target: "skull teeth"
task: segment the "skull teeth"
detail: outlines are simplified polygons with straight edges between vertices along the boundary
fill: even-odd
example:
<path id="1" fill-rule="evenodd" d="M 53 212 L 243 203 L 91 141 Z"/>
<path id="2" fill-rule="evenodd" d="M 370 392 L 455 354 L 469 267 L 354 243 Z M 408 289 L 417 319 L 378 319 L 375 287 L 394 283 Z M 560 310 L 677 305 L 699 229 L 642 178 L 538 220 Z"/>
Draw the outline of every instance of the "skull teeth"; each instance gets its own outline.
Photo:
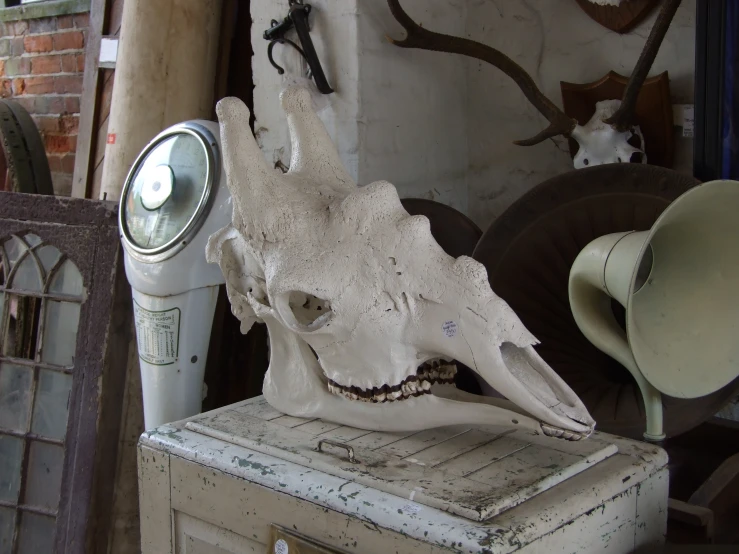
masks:
<path id="1" fill-rule="evenodd" d="M 387 385 L 370 389 L 362 389 L 358 387 L 341 385 L 332 380 L 328 381 L 328 388 L 331 393 L 350 399 L 364 402 L 379 403 L 401 400 L 430 393 L 433 384 L 453 384 L 457 370 L 454 364 L 437 359 L 428 361 L 418 368 L 416 375 L 410 376 L 399 384 L 391 386 Z"/>
<path id="2" fill-rule="evenodd" d="M 560 438 L 571 441 L 578 441 L 586 437 L 583 434 L 567 430 L 554 427 L 550 425 L 542 423 L 541 427 L 544 434 L 551 437 Z"/>

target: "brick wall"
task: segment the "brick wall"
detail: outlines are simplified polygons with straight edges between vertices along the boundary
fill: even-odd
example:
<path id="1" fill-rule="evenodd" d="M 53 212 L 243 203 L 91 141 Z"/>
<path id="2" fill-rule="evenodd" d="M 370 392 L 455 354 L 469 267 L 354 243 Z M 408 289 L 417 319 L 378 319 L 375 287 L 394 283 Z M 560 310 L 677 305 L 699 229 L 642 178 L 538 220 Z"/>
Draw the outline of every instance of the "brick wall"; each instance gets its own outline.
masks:
<path id="1" fill-rule="evenodd" d="M 30 112 L 43 137 L 51 171 L 55 193 L 61 195 L 69 195 L 71 191 L 78 127 L 84 66 L 84 48 L 89 20 L 87 13 L 0 23 L 0 96 L 17 100 Z"/>

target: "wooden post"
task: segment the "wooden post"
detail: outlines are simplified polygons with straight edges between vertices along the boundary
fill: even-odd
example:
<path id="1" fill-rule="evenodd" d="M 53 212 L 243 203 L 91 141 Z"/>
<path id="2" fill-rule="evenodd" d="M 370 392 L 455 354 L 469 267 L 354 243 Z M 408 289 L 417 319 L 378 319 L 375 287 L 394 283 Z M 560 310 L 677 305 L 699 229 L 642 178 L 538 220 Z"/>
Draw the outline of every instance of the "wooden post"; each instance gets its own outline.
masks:
<path id="1" fill-rule="evenodd" d="M 126 0 L 123 6 L 122 25 L 108 130 L 100 198 L 116 201 L 119 197 L 127 174 L 134 160 L 149 141 L 159 132 L 172 125 L 190 119 L 211 118 L 221 10 L 221 1 L 185 0 Z"/>

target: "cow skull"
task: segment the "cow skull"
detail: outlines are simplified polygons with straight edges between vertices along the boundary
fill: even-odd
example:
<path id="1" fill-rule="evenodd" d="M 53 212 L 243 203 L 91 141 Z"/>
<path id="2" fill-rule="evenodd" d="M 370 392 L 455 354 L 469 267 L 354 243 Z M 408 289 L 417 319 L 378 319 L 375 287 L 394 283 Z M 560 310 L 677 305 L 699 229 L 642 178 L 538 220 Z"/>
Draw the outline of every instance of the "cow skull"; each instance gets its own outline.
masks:
<path id="1" fill-rule="evenodd" d="M 425 216 L 410 216 L 403 208 L 393 184 L 382 181 L 358 188 L 345 170 L 305 88 L 293 87 L 282 93 L 281 100 L 288 119 L 292 145 L 290 169 L 285 175 L 268 166 L 249 129 L 249 111 L 241 101 L 230 97 L 218 103 L 225 173 L 235 205 L 232 224 L 211 237 L 207 249 L 208 260 L 221 265 L 233 311 L 246 332 L 257 319 L 265 322 L 269 330 L 271 359 L 262 391 L 274 408 L 293 416 L 316 417 L 371 430 L 398 431 L 417 430 L 455 424 L 485 424 L 518 428 L 574 440 L 590 435 L 595 423 L 575 394 L 534 351 L 535 340 L 504 301 L 491 292 L 484 266 L 468 257 L 450 258 L 433 239 Z M 452 360 L 459 360 L 512 402 L 467 394 L 451 386 L 456 369 Z"/>

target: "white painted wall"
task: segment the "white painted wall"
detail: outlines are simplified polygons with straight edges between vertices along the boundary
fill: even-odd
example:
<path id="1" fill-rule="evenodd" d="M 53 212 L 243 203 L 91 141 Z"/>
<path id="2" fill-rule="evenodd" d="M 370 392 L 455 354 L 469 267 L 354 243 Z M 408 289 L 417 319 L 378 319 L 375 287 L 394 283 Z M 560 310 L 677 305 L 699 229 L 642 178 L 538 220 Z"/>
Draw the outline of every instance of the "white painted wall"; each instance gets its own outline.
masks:
<path id="1" fill-rule="evenodd" d="M 388 180 L 397 186 L 401 196 L 434 198 L 467 212 L 467 171 L 466 62 L 451 56 L 433 56 L 423 52 L 399 49 L 384 39 L 387 34 L 401 38 L 404 32 L 391 16 L 385 0 L 312 0 L 312 38 L 330 83 L 337 92 L 326 97 L 316 92 L 315 99 L 322 110 L 319 114 L 328 128 L 350 173 L 363 185 L 379 179 Z M 256 130 L 260 145 L 270 161 L 289 164 L 289 141 L 285 119 L 279 107 L 278 94 L 284 83 L 302 78 L 302 63 L 293 51 L 279 45 L 275 47 L 276 60 L 290 70 L 281 78 L 267 60 L 267 42 L 261 36 L 271 20 L 285 17 L 286 5 L 268 0 L 252 0 L 254 60 Z M 463 34 L 466 22 L 466 2 L 462 0 L 405 0 L 404 5 L 413 16 L 444 32 Z"/>
<path id="2" fill-rule="evenodd" d="M 574 0 L 469 0 L 467 33 L 471 39 L 484 42 L 505 52 L 530 73 L 544 93 L 561 107 L 560 81 L 583 83 L 595 81 L 611 70 L 628 76 L 634 66 L 656 17 L 657 11 L 630 33 L 622 35 L 609 31 L 586 16 Z M 512 140 L 528 138 L 547 126 L 547 122 L 528 102 L 515 84 L 501 72 L 481 62 L 472 61 L 469 65 L 468 83 L 469 181 L 469 215 L 484 228 L 525 192 L 545 180 L 572 168 L 567 142 L 559 137 L 530 148 L 513 145 Z M 683 0 L 649 75 L 668 70 L 673 103 L 693 103 L 695 0 Z M 692 140 L 679 138 L 676 152 L 676 168 L 690 171 L 692 167 Z"/>
<path id="3" fill-rule="evenodd" d="M 435 198 L 467 213 L 484 229 L 515 200 L 538 183 L 572 168 L 566 142 L 560 138 L 527 148 L 513 145 L 511 141 L 531 136 L 547 125 L 543 117 L 529 104 L 514 83 L 500 71 L 483 63 L 448 54 L 400 49 L 389 44 L 383 36 L 403 37 L 403 31 L 391 16 L 385 0 L 313 0 L 313 39 L 331 84 L 337 92 L 327 97 L 316 93 L 316 101 L 325 108 L 320 112 L 351 174 L 363 185 L 382 178 L 395 183 L 402 196 Z M 413 18 L 432 30 L 471 37 L 500 49 L 530 72 L 544 93 L 561 106 L 560 81 L 590 83 L 612 70 L 628 75 L 633 67 L 656 16 L 656 12 L 629 34 L 618 36 L 589 19 L 573 0 L 403 0 L 403 5 Z M 279 45 L 274 49 L 293 77 L 280 77 L 266 60 L 267 43 L 260 36 L 271 20 L 284 18 L 286 5 L 268 0 L 252 0 L 256 126 L 259 142 L 269 160 L 289 163 L 289 143 L 286 124 L 277 97 L 286 80 L 303 73 L 297 54 Z M 693 103 L 694 40 L 695 0 L 683 0 L 651 72 L 669 71 L 674 103 Z M 680 138 L 676 153 L 676 168 L 691 171 L 692 141 Z"/>

